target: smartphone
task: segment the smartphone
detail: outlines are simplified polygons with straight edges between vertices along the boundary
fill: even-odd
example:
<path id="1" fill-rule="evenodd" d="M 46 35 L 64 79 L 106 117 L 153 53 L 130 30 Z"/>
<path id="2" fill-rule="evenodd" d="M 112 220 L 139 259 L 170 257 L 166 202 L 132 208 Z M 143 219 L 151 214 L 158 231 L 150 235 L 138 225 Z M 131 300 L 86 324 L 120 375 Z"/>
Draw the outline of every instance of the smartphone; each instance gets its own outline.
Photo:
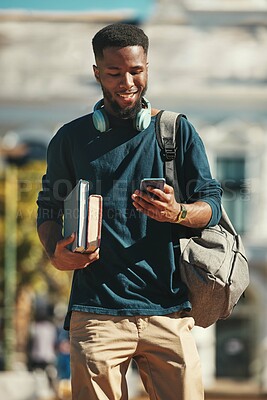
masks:
<path id="1" fill-rule="evenodd" d="M 149 186 L 159 189 L 163 191 L 164 189 L 164 185 L 166 181 L 164 178 L 145 178 L 141 180 L 140 189 L 140 191 L 147 192 L 147 188 Z M 148 192 L 153 198 L 154 196 L 150 193 Z"/>

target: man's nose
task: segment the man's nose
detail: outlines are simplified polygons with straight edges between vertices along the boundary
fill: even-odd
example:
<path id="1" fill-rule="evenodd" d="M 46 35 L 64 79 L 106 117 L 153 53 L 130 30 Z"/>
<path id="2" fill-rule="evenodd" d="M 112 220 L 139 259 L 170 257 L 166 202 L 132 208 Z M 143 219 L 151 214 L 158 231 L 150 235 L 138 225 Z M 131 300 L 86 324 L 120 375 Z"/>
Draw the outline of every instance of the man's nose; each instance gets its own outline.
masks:
<path id="1" fill-rule="evenodd" d="M 133 78 L 132 74 L 128 73 L 126 73 L 122 78 L 120 85 L 122 87 L 126 89 L 128 89 L 132 87 L 134 85 Z"/>

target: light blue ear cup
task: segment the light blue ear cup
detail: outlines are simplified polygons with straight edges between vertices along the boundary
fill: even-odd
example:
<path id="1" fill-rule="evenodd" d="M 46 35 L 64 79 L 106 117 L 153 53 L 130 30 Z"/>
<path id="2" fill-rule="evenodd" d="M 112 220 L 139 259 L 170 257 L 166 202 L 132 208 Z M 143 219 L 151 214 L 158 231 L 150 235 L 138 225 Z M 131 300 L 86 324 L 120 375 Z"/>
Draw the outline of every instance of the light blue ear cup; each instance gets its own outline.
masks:
<path id="1" fill-rule="evenodd" d="M 108 117 L 103 107 L 104 105 L 104 100 L 102 99 L 96 103 L 93 110 L 93 123 L 96 129 L 102 133 L 108 131 L 110 127 Z M 134 121 L 133 122 L 134 128 L 139 131 L 145 130 L 149 126 L 151 119 L 151 107 L 150 103 L 146 98 L 142 98 L 142 103 L 144 107 L 138 112 Z"/>
<path id="2" fill-rule="evenodd" d="M 93 118 L 93 123 L 96 129 L 102 133 L 108 131 L 109 129 L 109 122 L 108 117 L 103 108 L 104 103 L 103 99 L 96 103 L 94 107 Z"/>
<path id="3" fill-rule="evenodd" d="M 136 118 L 134 122 L 134 128 L 138 130 L 138 131 L 142 131 L 146 129 L 149 125 L 151 121 L 151 107 L 150 103 L 146 98 L 142 98 L 142 102 L 145 107 L 143 108 L 137 113 Z"/>

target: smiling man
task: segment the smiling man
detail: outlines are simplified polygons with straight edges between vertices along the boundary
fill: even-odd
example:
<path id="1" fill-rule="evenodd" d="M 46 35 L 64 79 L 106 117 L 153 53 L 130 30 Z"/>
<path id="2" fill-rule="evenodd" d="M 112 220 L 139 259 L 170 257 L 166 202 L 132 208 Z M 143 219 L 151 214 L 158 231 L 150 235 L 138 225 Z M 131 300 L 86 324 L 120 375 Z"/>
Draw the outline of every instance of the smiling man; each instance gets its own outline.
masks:
<path id="1" fill-rule="evenodd" d="M 95 56 L 94 74 L 102 89 L 103 97 L 94 107 L 94 112 L 67 123 L 55 135 L 48 148 L 47 170 L 43 180 L 43 189 L 38 196 L 38 231 L 40 239 L 52 264 L 58 269 L 74 271 L 69 307 L 65 322 L 65 328 L 70 330 L 72 384 L 73 400 L 124 400 L 128 399 L 126 375 L 131 359 L 137 363 L 145 389 L 152 400 L 203 400 L 203 389 L 199 358 L 191 330 L 194 325 L 194 319 L 185 315 L 191 308 L 186 287 L 181 281 L 179 271 L 179 247 L 172 242 L 172 228 L 174 223 L 179 230 L 183 226 L 198 228 L 217 224 L 221 215 L 221 188 L 217 181 L 212 178 L 203 144 L 193 126 L 185 119 L 181 118 L 180 143 L 176 157 L 179 185 L 183 199 L 183 204 L 176 203 L 173 187 L 165 184 L 163 190 L 148 188 L 148 194 L 139 190 L 141 179 L 146 178 L 164 178 L 164 166 L 155 132 L 156 111 L 145 97 L 148 77 L 148 38 L 139 27 L 123 24 L 112 24 L 97 32 L 93 39 L 93 48 Z M 62 237 L 63 201 L 80 178 L 90 181 L 90 192 L 103 195 L 103 218 L 101 247 L 92 254 L 71 252 L 67 246 L 74 241 L 75 233 L 66 239 Z"/>
<path id="2" fill-rule="evenodd" d="M 125 29 L 125 39 L 131 37 L 131 42 L 125 41 L 125 46 L 122 47 L 121 37 L 121 33 L 115 32 L 111 33 L 104 29 L 97 34 L 93 40 L 93 47 L 97 64 L 94 68 L 94 72 L 96 79 L 101 85 L 104 97 L 104 105 L 107 112 L 109 112 L 119 118 L 128 119 L 134 118 L 137 113 L 142 109 L 142 96 L 144 96 L 147 89 L 148 67 L 147 56 L 148 46 L 148 42 L 147 38 L 140 35 L 139 40 L 136 42 L 136 35 L 129 26 L 121 25 L 121 29 Z M 108 43 L 112 43 L 112 47 L 108 47 Z"/>

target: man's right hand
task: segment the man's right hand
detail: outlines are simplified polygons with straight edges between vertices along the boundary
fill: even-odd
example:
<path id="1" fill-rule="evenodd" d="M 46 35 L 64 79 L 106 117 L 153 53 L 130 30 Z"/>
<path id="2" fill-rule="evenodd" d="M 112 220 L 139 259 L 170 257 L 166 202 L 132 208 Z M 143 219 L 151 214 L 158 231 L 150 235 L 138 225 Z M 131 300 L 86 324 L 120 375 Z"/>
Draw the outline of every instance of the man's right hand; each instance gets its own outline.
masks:
<path id="1" fill-rule="evenodd" d="M 92 253 L 83 253 L 73 252 L 66 247 L 73 242 L 75 238 L 75 234 L 74 233 L 70 236 L 66 238 L 62 238 L 62 226 L 53 221 L 46 221 L 40 225 L 38 229 L 38 233 L 40 240 L 43 245 L 48 256 L 53 266 L 59 270 L 63 270 L 67 271 L 85 268 L 89 265 L 95 261 L 99 259 L 99 249 Z"/>
<path id="2" fill-rule="evenodd" d="M 99 249 L 92 253 L 83 253 L 73 252 L 66 247 L 73 242 L 75 238 L 74 232 L 72 235 L 57 242 L 54 253 L 50 258 L 52 265 L 59 270 L 71 270 L 82 269 L 86 267 L 95 261 L 99 259 Z"/>

